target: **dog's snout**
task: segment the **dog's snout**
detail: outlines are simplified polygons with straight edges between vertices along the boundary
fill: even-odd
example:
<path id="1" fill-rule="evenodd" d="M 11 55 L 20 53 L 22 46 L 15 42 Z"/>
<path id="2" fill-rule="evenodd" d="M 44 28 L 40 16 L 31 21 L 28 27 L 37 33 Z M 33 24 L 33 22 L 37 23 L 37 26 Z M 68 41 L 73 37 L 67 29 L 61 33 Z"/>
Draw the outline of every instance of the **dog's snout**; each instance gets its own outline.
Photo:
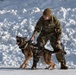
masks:
<path id="1" fill-rule="evenodd" d="M 18 39 L 17 42 L 20 42 Z"/>

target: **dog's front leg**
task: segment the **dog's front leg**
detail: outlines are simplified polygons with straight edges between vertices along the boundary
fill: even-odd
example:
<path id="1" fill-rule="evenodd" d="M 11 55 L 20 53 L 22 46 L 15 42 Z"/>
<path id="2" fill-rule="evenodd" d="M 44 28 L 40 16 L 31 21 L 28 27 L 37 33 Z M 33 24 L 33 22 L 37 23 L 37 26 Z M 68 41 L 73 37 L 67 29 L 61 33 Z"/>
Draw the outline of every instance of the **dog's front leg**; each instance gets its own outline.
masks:
<path id="1" fill-rule="evenodd" d="M 27 67 L 26 66 L 31 57 L 27 57 L 23 63 L 23 64 L 19 67 L 23 69 Z"/>

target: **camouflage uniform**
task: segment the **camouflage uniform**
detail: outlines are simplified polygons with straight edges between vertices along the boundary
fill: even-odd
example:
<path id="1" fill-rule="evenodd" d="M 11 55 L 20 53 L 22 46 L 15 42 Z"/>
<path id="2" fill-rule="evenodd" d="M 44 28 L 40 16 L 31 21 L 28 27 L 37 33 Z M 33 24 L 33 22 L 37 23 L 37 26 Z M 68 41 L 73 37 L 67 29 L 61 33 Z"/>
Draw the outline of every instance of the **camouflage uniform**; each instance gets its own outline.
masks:
<path id="1" fill-rule="evenodd" d="M 60 45 L 56 47 L 57 43 L 58 42 L 56 41 L 61 39 L 62 29 L 62 27 L 59 21 L 56 17 L 52 15 L 52 17 L 51 15 L 49 20 L 44 20 L 43 16 L 41 16 L 36 25 L 33 35 L 34 36 L 38 33 L 40 32 L 40 34 L 38 38 L 37 39 L 37 43 L 40 51 L 43 46 L 44 48 L 44 45 L 48 42 L 46 41 L 50 40 L 50 43 L 54 50 L 61 50 L 62 48 Z M 65 59 L 63 54 L 61 52 L 60 54 L 56 54 L 56 57 L 59 62 L 64 62 L 65 65 Z M 34 56 L 34 62 L 35 62 L 37 63 L 39 59 L 37 56 Z M 36 65 L 37 64 L 33 63 L 33 66 L 37 67 L 36 66 Z M 58 30 L 58 32 L 54 31 L 57 30 Z"/>

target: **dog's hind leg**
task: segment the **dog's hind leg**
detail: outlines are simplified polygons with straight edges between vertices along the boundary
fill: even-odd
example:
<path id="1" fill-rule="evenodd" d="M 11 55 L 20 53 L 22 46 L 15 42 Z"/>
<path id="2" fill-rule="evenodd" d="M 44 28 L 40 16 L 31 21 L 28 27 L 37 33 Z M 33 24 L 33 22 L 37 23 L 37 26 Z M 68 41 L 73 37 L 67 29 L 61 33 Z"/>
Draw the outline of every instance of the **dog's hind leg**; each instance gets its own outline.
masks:
<path id="1" fill-rule="evenodd" d="M 55 63 L 51 61 L 50 64 L 49 70 L 50 69 L 51 70 L 55 69 L 56 64 Z"/>
<path id="2" fill-rule="evenodd" d="M 23 69 L 27 67 L 26 66 L 31 57 L 32 56 L 27 57 L 26 59 L 20 67 L 21 68 Z"/>
<path id="3" fill-rule="evenodd" d="M 50 65 L 44 69 L 50 69 L 51 70 L 55 69 L 55 65 L 56 66 L 54 62 L 50 61 L 52 62 L 46 64 Z"/>

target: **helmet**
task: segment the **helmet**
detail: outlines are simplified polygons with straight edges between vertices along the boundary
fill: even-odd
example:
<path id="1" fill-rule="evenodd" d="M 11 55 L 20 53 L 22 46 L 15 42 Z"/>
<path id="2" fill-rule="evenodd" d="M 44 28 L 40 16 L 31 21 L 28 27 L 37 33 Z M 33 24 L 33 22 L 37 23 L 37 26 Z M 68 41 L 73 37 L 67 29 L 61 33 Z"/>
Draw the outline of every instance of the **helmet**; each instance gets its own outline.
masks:
<path id="1" fill-rule="evenodd" d="M 51 9 L 50 8 L 46 8 L 43 12 L 43 15 L 50 17 L 52 13 Z"/>

